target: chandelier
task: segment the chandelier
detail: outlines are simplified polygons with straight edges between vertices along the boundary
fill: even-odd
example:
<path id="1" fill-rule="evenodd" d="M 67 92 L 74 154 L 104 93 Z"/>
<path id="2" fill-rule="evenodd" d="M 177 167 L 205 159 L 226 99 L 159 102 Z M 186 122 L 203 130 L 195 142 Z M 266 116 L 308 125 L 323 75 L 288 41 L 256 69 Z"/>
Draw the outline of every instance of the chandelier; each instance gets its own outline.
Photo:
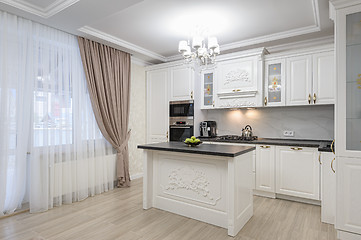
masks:
<path id="1" fill-rule="evenodd" d="M 208 37 L 207 45 L 206 47 L 206 42 L 204 38 L 200 36 L 195 36 L 192 38 L 192 42 L 184 40 L 180 41 L 179 44 L 178 49 L 179 53 L 181 53 L 186 62 L 187 63 L 191 63 L 192 61 L 196 61 L 201 65 L 214 64 L 216 56 L 220 54 L 220 50 L 218 42 L 216 37 Z M 191 47 L 193 50 L 195 51 L 191 51 Z"/>

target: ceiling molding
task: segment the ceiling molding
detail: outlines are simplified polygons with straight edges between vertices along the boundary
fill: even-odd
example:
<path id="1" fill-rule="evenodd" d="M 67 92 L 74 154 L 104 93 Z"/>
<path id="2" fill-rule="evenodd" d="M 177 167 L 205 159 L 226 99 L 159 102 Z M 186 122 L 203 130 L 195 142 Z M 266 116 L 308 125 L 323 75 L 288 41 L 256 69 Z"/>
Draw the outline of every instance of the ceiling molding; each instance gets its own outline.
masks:
<path id="1" fill-rule="evenodd" d="M 130 50 L 144 55 L 160 61 L 164 62 L 168 61 L 166 57 L 146 49 L 126 41 L 118 38 L 114 36 L 98 30 L 94 28 L 87 26 L 85 26 L 77 30 L 79 31 L 92 36 L 106 41 L 117 45 L 118 46 L 125 48 Z"/>
<path id="2" fill-rule="evenodd" d="M 145 67 L 153 65 L 153 64 L 144 60 L 137 58 L 133 56 L 131 56 L 131 63 L 141 66 Z"/>
<path id="3" fill-rule="evenodd" d="M 76 3 L 81 0 L 57 0 L 45 8 L 40 7 L 25 1 L 26 0 L 0 0 L 0 2 L 19 9 L 44 18 L 48 18 L 60 12 Z"/>
<path id="4" fill-rule="evenodd" d="M 330 4 L 336 9 L 340 9 L 352 6 L 359 4 L 361 4 L 361 0 L 330 0 Z"/>

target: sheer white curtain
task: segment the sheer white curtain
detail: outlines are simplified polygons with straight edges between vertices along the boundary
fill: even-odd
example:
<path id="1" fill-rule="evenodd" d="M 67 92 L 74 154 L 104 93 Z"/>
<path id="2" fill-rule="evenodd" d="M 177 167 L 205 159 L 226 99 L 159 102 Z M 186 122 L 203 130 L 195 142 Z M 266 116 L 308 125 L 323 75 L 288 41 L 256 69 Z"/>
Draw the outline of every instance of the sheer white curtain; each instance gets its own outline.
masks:
<path id="1" fill-rule="evenodd" d="M 30 130 L 30 121 L 32 93 L 32 88 L 33 84 L 29 80 L 33 77 L 32 52 L 31 44 L 32 40 L 31 29 L 32 27 L 30 22 L 16 17 L 16 16 L 0 12 L 0 216 L 5 214 L 14 212 L 17 208 L 21 207 L 24 197 L 26 189 L 26 173 L 28 145 Z"/>
<path id="2" fill-rule="evenodd" d="M 86 82 L 81 61 L 77 40 L 75 36 L 0 11 L 1 20 L 0 25 L 0 61 L 1 87 L 0 104 L 1 112 L 0 121 L 1 129 L 0 144 L 1 148 L 0 185 L 0 207 L 3 213 L 13 211 L 23 202 L 27 183 L 29 183 L 29 200 L 31 212 L 39 212 L 57 206 L 78 201 L 113 188 L 115 177 L 115 155 L 111 146 L 102 136 L 96 123 L 87 91 Z M 25 174 L 29 166 L 29 175 Z M 12 35 L 7 33 L 13 31 Z"/>

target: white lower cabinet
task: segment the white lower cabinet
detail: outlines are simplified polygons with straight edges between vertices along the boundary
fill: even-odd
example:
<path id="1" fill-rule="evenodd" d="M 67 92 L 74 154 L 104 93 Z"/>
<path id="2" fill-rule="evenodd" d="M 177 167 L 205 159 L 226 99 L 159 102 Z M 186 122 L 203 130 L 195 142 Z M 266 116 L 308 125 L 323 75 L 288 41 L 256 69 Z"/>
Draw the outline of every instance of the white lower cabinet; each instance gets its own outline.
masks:
<path id="1" fill-rule="evenodd" d="M 317 156 L 318 150 L 313 148 L 289 147 L 279 146 L 276 149 L 276 193 L 292 196 L 316 200 L 320 200 L 320 165 Z"/>
<path id="2" fill-rule="evenodd" d="M 325 223 L 331 224 L 335 224 L 336 206 L 336 175 L 332 169 L 335 169 L 335 164 L 331 162 L 334 158 L 334 154 L 327 152 L 323 152 L 319 154 L 321 165 L 321 221 Z"/>
<path id="3" fill-rule="evenodd" d="M 336 202 L 337 200 L 336 219 L 336 229 L 347 232 L 350 232 L 356 234 L 361 234 L 361 159 L 357 158 L 337 157 L 336 160 L 337 170 L 336 168 L 337 188 L 337 195 Z M 361 235 L 355 235 L 355 238 L 351 239 L 361 239 Z M 345 237 L 340 239 L 346 239 Z"/>
<path id="4" fill-rule="evenodd" d="M 257 145 L 256 148 L 256 184 L 255 189 L 257 190 L 274 193 L 275 191 L 275 146 L 263 145 Z"/>

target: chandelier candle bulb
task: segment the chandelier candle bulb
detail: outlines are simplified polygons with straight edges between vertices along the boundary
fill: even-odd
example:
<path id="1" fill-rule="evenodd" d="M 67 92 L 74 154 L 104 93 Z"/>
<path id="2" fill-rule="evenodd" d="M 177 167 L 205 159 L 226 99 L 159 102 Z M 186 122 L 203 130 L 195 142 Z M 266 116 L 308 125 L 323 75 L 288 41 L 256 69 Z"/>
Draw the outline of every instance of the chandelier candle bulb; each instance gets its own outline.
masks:
<path id="1" fill-rule="evenodd" d="M 218 45 L 217 38 L 215 37 L 209 37 L 208 40 L 208 49 L 215 49 Z"/>
<path id="2" fill-rule="evenodd" d="M 179 46 L 178 50 L 181 54 L 182 53 L 187 51 L 187 47 L 188 47 L 187 41 L 183 40 L 181 41 L 179 41 Z"/>
<path id="3" fill-rule="evenodd" d="M 183 55 L 186 59 L 187 58 L 191 56 L 191 51 L 190 46 L 187 45 L 184 52 L 183 51 Z"/>
<path id="4" fill-rule="evenodd" d="M 199 36 L 194 36 L 192 42 L 192 46 L 194 49 L 198 49 L 198 48 L 202 47 L 203 38 Z"/>

